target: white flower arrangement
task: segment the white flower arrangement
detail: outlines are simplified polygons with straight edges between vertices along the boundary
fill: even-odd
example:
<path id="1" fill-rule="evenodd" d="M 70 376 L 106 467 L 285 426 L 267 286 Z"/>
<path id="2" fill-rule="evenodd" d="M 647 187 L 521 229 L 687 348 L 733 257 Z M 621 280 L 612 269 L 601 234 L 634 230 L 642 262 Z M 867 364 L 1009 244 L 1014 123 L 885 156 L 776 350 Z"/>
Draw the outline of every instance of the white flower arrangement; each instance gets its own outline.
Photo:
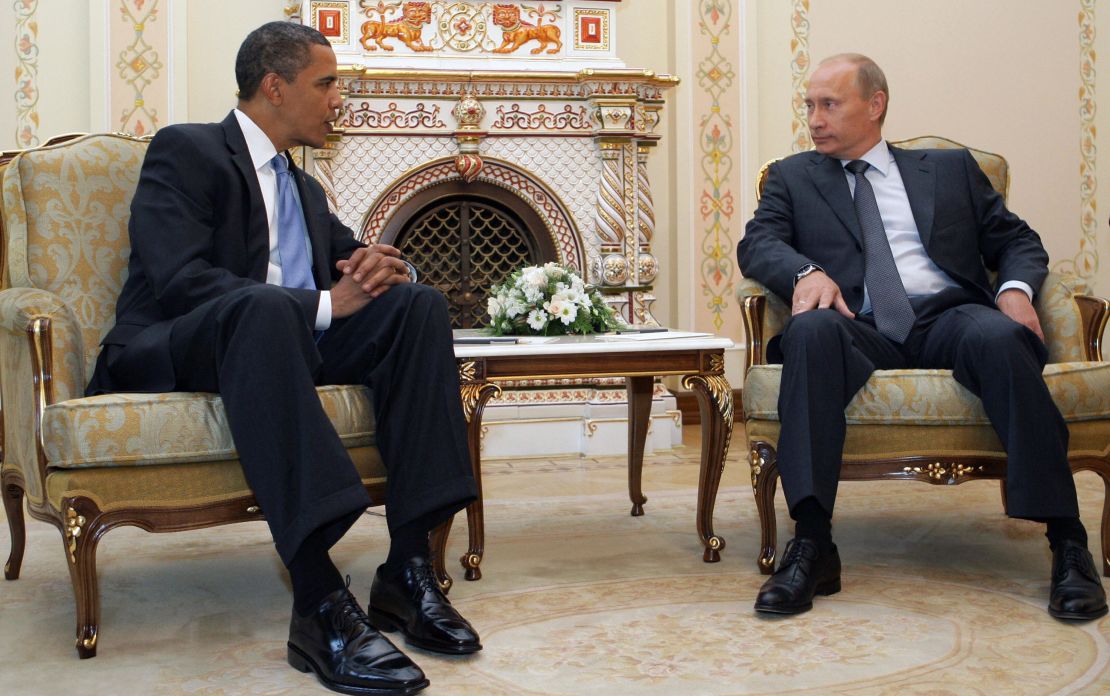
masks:
<path id="1" fill-rule="evenodd" d="M 542 335 L 585 334 L 609 331 L 624 325 L 612 309 L 604 300 L 596 288 L 586 285 L 579 276 L 568 268 L 550 262 L 540 266 L 530 266 L 515 271 L 502 283 L 492 288 L 487 307 L 493 335 Z"/>

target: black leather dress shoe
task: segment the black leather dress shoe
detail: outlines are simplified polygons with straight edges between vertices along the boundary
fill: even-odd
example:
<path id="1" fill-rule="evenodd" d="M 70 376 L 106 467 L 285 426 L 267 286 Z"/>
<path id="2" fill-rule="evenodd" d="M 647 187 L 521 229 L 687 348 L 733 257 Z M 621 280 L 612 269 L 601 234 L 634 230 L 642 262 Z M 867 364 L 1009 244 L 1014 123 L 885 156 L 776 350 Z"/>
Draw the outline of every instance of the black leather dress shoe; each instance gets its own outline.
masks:
<path id="1" fill-rule="evenodd" d="M 1102 586 L 1099 575 L 1091 555 L 1085 546 L 1073 541 L 1065 541 L 1053 553 L 1052 577 L 1048 612 L 1054 617 L 1060 619 L 1085 621 L 1095 619 L 1105 615 L 1108 611 L 1105 591 Z"/>
<path id="2" fill-rule="evenodd" d="M 781 614 L 796 614 L 811 610 L 814 595 L 830 595 L 840 591 L 841 562 L 835 544 L 827 553 L 822 553 L 817 542 L 807 538 L 795 538 L 788 543 L 778 570 L 760 589 L 755 605 L 756 611 Z"/>
<path id="3" fill-rule="evenodd" d="M 419 692 L 429 685 L 424 673 L 386 638 L 373 628 L 352 594 L 345 588 L 329 594 L 314 611 L 303 618 L 293 611 L 286 657 L 290 665 L 302 672 L 314 672 L 321 683 L 331 690 L 346 694 L 377 696 L 405 696 Z"/>
<path id="4" fill-rule="evenodd" d="M 428 559 L 417 557 L 405 562 L 399 577 L 387 578 L 383 572 L 384 566 L 379 567 L 372 584 L 370 596 L 369 617 L 374 626 L 383 631 L 401 630 L 410 645 L 431 651 L 450 654 L 468 654 L 481 650 L 482 646 L 475 630 L 454 608 L 438 586 Z"/>

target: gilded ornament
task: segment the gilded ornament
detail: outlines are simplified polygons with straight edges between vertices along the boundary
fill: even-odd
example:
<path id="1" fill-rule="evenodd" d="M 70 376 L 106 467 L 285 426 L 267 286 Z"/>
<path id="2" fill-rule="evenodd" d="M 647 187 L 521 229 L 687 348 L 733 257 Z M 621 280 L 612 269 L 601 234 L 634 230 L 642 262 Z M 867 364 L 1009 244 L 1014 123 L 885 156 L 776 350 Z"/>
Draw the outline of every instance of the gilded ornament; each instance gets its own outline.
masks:
<path id="1" fill-rule="evenodd" d="M 458 101 L 452 110 L 452 113 L 456 118 L 459 128 L 465 130 L 478 130 L 485 115 L 485 109 L 478 99 L 472 94 L 467 93 Z"/>
<path id="2" fill-rule="evenodd" d="M 76 565 L 76 558 L 77 546 L 79 538 L 83 532 L 83 528 L 86 523 L 86 518 L 78 513 L 71 507 L 67 507 L 65 515 L 65 536 L 66 536 L 70 562 Z"/>
<path id="3" fill-rule="evenodd" d="M 766 465 L 766 461 L 758 449 L 753 448 L 749 452 L 749 461 L 751 472 L 751 481 L 753 489 L 758 488 L 759 479 L 763 472 L 763 470 Z"/>
<path id="4" fill-rule="evenodd" d="M 657 277 L 658 269 L 658 262 L 655 256 L 649 253 L 641 253 L 638 257 L 639 279 L 641 283 L 649 283 Z"/>
<path id="5" fill-rule="evenodd" d="M 983 465 L 977 466 L 955 463 L 947 464 L 940 462 L 935 462 L 922 466 L 902 467 L 905 473 L 912 473 L 925 476 L 932 481 L 937 482 L 944 481 L 949 484 L 956 484 L 976 473 L 982 473 L 984 469 Z"/>
<path id="6" fill-rule="evenodd" d="M 483 167 L 484 162 L 480 156 L 476 154 L 460 154 L 455 157 L 455 167 L 459 174 L 466 183 L 472 183 L 479 175 Z"/>
<path id="7" fill-rule="evenodd" d="M 626 260 L 623 256 L 616 254 L 609 254 L 602 261 L 603 270 L 602 275 L 605 284 L 610 285 L 619 285 L 625 282 L 628 277 Z"/>

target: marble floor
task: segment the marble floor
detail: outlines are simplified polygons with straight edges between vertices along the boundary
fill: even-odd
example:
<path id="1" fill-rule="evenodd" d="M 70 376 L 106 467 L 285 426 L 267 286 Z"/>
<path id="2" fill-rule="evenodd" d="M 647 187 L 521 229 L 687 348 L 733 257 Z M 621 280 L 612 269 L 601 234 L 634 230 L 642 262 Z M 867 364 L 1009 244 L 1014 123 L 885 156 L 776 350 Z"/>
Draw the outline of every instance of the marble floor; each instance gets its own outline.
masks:
<path id="1" fill-rule="evenodd" d="M 754 614 L 751 603 L 762 580 L 754 563 L 759 534 L 742 446 L 730 453 L 717 506 L 716 530 L 728 540 L 720 563 L 704 564 L 694 527 L 698 455 L 697 430 L 686 428 L 686 448 L 650 456 L 645 466 L 646 516 L 630 517 L 622 457 L 486 462 L 487 551 L 480 582 L 456 581 L 451 598 L 482 632 L 485 649 L 474 656 L 447 658 L 409 648 L 432 682 L 427 695 L 814 694 L 1105 694 L 1110 692 L 1110 618 L 1076 626 L 1055 621 L 1045 613 L 1050 557 L 1039 526 L 1003 517 L 996 483 L 980 482 L 949 488 L 910 483 L 853 483 L 842 486 L 834 532 L 845 564 L 843 590 L 800 617 L 767 620 Z M 125 528 L 109 533 L 100 545 L 102 616 L 98 658 L 80 662 L 73 648 L 72 597 L 59 535 L 52 527 L 32 520 L 21 580 L 0 583 L 0 694 L 328 694 L 310 677 L 288 668 L 283 655 L 291 594 L 263 525 L 249 524 L 162 536 Z M 335 549 L 334 557 L 362 601 L 387 544 L 383 517 L 370 512 Z M 1082 515 L 1093 533 L 1101 513 L 1102 489 L 1092 474 L 1078 476 Z M 455 534 L 448 549 L 453 559 L 462 554 L 464 534 Z M 6 556 L 7 529 L 0 530 L 0 551 Z"/>

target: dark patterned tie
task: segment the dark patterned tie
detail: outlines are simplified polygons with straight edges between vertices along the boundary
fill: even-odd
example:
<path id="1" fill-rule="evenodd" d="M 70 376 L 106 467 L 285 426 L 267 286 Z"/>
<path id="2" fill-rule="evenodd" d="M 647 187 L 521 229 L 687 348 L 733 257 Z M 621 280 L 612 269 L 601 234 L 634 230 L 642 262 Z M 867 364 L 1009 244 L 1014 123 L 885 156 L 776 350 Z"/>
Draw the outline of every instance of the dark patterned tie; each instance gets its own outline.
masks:
<path id="1" fill-rule="evenodd" d="M 278 248 L 282 271 L 282 286 L 292 288 L 315 289 L 316 285 L 312 274 L 312 264 L 308 252 L 307 231 L 303 215 L 296 199 L 295 184 L 284 154 L 278 153 L 271 161 L 275 171 L 277 183 L 276 203 L 278 218 Z"/>
<path id="2" fill-rule="evenodd" d="M 865 257 L 865 282 L 879 332 L 894 342 L 903 343 L 914 325 L 915 316 L 894 260 L 872 187 L 864 175 L 870 164 L 861 160 L 853 160 L 845 166 L 855 177 L 854 205 L 862 232 Z"/>

